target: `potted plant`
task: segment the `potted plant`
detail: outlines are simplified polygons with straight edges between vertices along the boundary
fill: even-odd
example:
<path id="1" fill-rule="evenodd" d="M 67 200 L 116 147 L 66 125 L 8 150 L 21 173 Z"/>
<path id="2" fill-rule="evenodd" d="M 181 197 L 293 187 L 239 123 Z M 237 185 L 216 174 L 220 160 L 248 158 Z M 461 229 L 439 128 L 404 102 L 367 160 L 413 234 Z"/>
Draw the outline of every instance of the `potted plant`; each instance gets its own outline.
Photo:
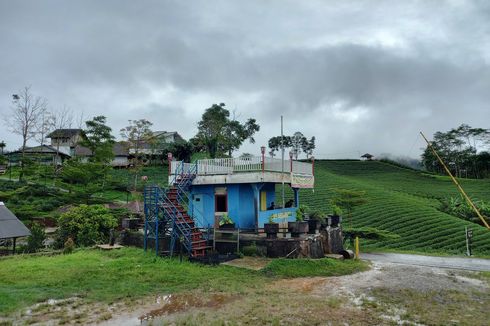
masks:
<path id="1" fill-rule="evenodd" d="M 279 224 L 273 220 L 273 215 L 272 215 L 268 217 L 270 218 L 269 219 L 268 223 L 264 223 L 264 232 L 267 234 L 267 238 L 276 238 L 279 231 Z"/>
<path id="2" fill-rule="evenodd" d="M 300 205 L 296 212 L 296 222 L 288 222 L 288 228 L 289 232 L 291 232 L 293 236 L 297 236 L 300 234 L 304 233 L 308 233 L 309 229 L 307 221 L 304 221 L 304 217 L 307 209 L 307 207 L 303 205 Z"/>
<path id="3" fill-rule="evenodd" d="M 332 214 L 328 216 L 327 226 L 336 226 L 341 222 L 341 218 L 342 210 L 339 206 L 335 205 L 332 205 Z"/>
<path id="4" fill-rule="evenodd" d="M 219 224 L 219 229 L 235 229 L 235 224 L 232 219 L 231 219 L 227 213 L 225 213 L 220 217 Z"/>
<path id="5" fill-rule="evenodd" d="M 315 211 L 311 213 L 310 212 L 308 221 L 309 227 L 309 233 L 311 234 L 315 234 L 318 229 L 319 231 L 321 224 L 322 217 L 325 215 L 321 212 L 319 211 Z"/>

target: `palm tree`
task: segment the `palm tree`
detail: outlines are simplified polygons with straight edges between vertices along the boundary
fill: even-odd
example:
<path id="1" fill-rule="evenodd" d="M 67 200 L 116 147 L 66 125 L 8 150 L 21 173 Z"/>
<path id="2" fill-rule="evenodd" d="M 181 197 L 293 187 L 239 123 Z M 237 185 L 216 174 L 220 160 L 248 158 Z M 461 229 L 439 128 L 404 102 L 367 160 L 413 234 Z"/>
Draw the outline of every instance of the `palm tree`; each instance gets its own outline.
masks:
<path id="1" fill-rule="evenodd" d="M 6 143 L 3 141 L 0 142 L 0 147 L 1 153 L 0 155 L 3 155 L 4 151 L 5 146 L 6 148 Z"/>

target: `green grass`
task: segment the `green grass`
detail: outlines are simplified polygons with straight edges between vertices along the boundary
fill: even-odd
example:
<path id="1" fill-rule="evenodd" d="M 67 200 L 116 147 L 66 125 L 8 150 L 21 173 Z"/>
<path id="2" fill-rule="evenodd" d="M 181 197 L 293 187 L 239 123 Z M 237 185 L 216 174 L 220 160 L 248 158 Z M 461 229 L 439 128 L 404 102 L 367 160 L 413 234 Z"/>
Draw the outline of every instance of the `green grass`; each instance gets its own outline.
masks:
<path id="1" fill-rule="evenodd" d="M 338 276 L 350 274 L 367 270 L 369 268 L 366 262 L 359 260 L 335 260 L 326 258 L 324 259 L 289 259 L 282 258 L 278 259 L 275 259 L 264 268 L 263 270 L 266 275 L 291 278 L 298 277 L 327 276 Z"/>
<path id="2" fill-rule="evenodd" d="M 317 209 L 327 212 L 331 211 L 329 201 L 335 194 L 335 189 L 348 189 L 365 191 L 369 202 L 356 208 L 353 215 L 353 227 L 373 227 L 398 234 L 401 238 L 383 241 L 361 241 L 361 248 L 367 248 L 371 250 L 378 248 L 397 250 L 436 253 L 461 254 L 465 253 L 465 225 L 473 229 L 473 250 L 476 255 L 486 256 L 490 255 L 490 231 L 479 225 L 458 218 L 439 211 L 440 198 L 460 196 L 456 188 L 448 177 L 431 175 L 381 162 L 347 161 L 316 161 L 315 166 L 315 191 L 306 190 L 300 191 L 300 201 L 313 209 Z M 490 180 L 467 180 L 461 180 L 462 186 L 472 198 L 490 202 Z M 349 220 L 344 217 L 344 226 L 350 226 Z"/>
<path id="3" fill-rule="evenodd" d="M 76 296 L 87 302 L 104 302 L 109 303 L 127 299 L 131 300 L 154 294 L 176 293 L 184 291 L 198 290 L 206 292 L 213 291 L 237 294 L 252 289 L 262 289 L 266 282 L 271 282 L 271 276 L 283 277 L 304 276 L 320 276 L 341 275 L 366 269 L 365 263 L 348 261 L 342 262 L 325 260 L 274 260 L 265 272 L 255 271 L 223 265 L 217 266 L 207 266 L 186 262 L 180 263 L 178 259 L 156 258 L 151 252 L 147 253 L 140 249 L 127 247 L 116 251 L 104 251 L 93 249 L 78 250 L 74 254 L 50 256 L 17 256 L 0 259 L 0 316 L 13 313 L 18 310 L 49 299 L 64 299 Z"/>

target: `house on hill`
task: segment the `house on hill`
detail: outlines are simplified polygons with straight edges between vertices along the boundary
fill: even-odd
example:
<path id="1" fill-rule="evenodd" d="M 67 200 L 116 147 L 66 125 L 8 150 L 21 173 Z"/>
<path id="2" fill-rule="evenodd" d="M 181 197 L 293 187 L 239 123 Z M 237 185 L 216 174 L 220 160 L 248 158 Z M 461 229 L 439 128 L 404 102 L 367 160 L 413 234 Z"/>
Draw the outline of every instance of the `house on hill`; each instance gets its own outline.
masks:
<path id="1" fill-rule="evenodd" d="M 12 240 L 12 253 L 15 253 L 16 242 L 17 238 L 29 236 L 31 234 L 28 228 L 7 208 L 3 202 L 0 202 L 0 245 L 5 244 L 7 240 Z"/>
<path id="2" fill-rule="evenodd" d="M 114 157 L 110 164 L 114 167 L 128 167 L 130 164 L 129 157 L 129 153 L 128 146 L 126 142 L 115 142 L 112 149 Z M 76 145 L 73 150 L 73 156 L 81 159 L 82 161 L 87 162 L 93 155 L 90 149 L 86 147 L 80 145 Z"/>
<path id="3" fill-rule="evenodd" d="M 368 153 L 365 154 L 360 157 L 367 161 L 369 161 L 373 160 L 374 156 Z"/>
<path id="4" fill-rule="evenodd" d="M 78 143 L 83 139 L 84 135 L 82 129 L 56 129 L 47 136 L 51 141 L 51 146 L 66 154 L 73 155 L 73 150 Z"/>
<path id="5" fill-rule="evenodd" d="M 24 151 L 25 155 L 31 159 L 41 164 L 48 165 L 61 165 L 65 159 L 70 158 L 70 154 L 60 151 L 53 147 L 48 145 L 41 145 L 43 146 L 26 147 Z M 20 148 L 19 150 L 10 152 L 5 155 L 9 158 L 9 165 L 14 166 L 19 165 L 22 157 L 22 151 Z"/>
<path id="6" fill-rule="evenodd" d="M 145 140 L 140 142 L 138 148 L 138 153 L 144 155 L 150 156 L 167 155 L 164 152 L 168 144 L 177 143 L 175 142 L 184 141 L 183 137 L 181 137 L 179 133 L 175 131 L 171 132 L 163 131 L 152 131 L 152 136 Z M 136 151 L 135 147 L 130 145 L 129 150 L 129 154 L 134 155 Z"/>

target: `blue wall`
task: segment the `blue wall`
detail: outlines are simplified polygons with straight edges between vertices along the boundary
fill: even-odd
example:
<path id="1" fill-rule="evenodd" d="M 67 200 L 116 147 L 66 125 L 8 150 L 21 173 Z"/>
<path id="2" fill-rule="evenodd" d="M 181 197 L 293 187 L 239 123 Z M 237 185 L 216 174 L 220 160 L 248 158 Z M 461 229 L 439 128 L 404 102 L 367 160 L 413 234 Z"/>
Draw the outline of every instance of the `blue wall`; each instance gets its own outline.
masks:
<path id="1" fill-rule="evenodd" d="M 191 205 L 189 214 L 193 216 L 198 226 L 203 227 L 214 226 L 215 214 L 215 187 L 226 187 L 228 199 L 228 215 L 234 222 L 237 228 L 244 229 L 255 229 L 256 225 L 256 217 L 254 201 L 254 186 L 257 190 L 258 209 L 260 210 L 260 192 L 266 191 L 266 203 L 269 208 L 273 201 L 276 206 L 281 203 L 276 203 L 275 188 L 275 183 L 260 183 L 256 184 L 227 184 L 205 185 L 196 185 L 192 186 L 191 193 L 193 201 L 197 196 L 202 197 L 202 203 L 198 204 L 203 208 L 201 213 Z M 264 223 L 268 223 L 268 216 L 283 211 L 292 212 L 290 220 L 295 220 L 295 209 L 288 209 L 269 211 L 259 211 L 259 216 L 258 227 L 262 228 Z"/>

